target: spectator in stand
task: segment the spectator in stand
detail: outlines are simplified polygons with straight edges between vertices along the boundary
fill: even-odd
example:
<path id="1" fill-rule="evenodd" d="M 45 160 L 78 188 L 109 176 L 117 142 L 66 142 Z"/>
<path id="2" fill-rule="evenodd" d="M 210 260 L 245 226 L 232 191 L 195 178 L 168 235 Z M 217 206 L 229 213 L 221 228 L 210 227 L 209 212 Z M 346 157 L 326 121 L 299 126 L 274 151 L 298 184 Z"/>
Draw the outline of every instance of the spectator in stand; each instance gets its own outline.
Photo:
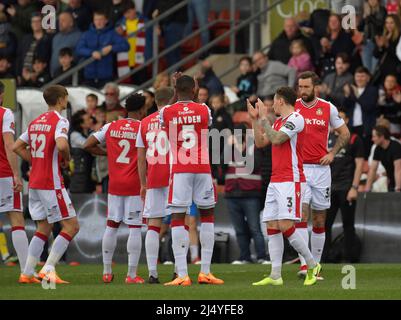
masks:
<path id="1" fill-rule="evenodd" d="M 25 34 L 29 34 L 33 31 L 31 27 L 31 18 L 34 13 L 38 11 L 39 7 L 37 1 L 27 0 L 18 0 L 16 5 L 12 5 L 8 7 L 6 12 L 10 17 L 11 24 L 13 28 L 13 30 L 17 37 L 19 42 Z"/>
<path id="2" fill-rule="evenodd" d="M 323 252 L 328 258 L 332 239 L 331 234 L 332 228 L 339 208 L 341 212 L 344 234 L 344 246 L 345 260 L 348 262 L 358 262 L 358 257 L 354 251 L 355 239 L 355 217 L 356 201 L 364 163 L 364 148 L 363 141 L 356 133 L 352 134 L 348 145 L 338 152 L 330 166 L 331 170 L 332 183 L 331 188 L 331 206 L 327 213 L 326 226 L 325 224 L 326 234 L 325 246 Z M 331 133 L 329 137 L 329 151 L 335 145 L 337 138 L 337 133 Z M 348 124 L 349 120 L 344 110 L 339 110 L 339 116 Z M 336 261 L 327 261 L 330 262 L 338 262 Z"/>
<path id="3" fill-rule="evenodd" d="M 24 87 L 35 87 L 39 88 L 43 86 L 51 80 L 51 78 L 47 70 L 47 61 L 49 61 L 41 57 L 34 58 L 33 69 L 31 72 L 26 69 L 24 69 L 22 75 L 22 79 L 20 85 Z"/>
<path id="4" fill-rule="evenodd" d="M 323 77 L 329 73 L 335 71 L 335 58 L 338 53 L 347 53 L 350 58 L 353 57 L 355 46 L 352 40 L 352 36 L 343 29 L 341 23 L 341 17 L 335 14 L 331 14 L 329 19 L 327 33 L 325 36 L 320 39 L 320 47 L 318 68 L 320 72 L 321 77 Z"/>
<path id="5" fill-rule="evenodd" d="M 380 116 L 385 118 L 390 121 L 390 131 L 391 135 L 395 136 L 400 137 L 401 133 L 401 86 L 397 82 L 397 76 L 390 74 L 386 76 L 383 87 L 379 91 L 379 100 L 378 98 L 379 112 Z"/>
<path id="6" fill-rule="evenodd" d="M 380 0 L 369 0 L 364 3 L 363 17 L 359 29 L 363 31 L 364 37 L 364 43 L 362 49 L 362 60 L 363 64 L 370 72 L 372 74 L 374 73 L 378 60 L 374 57 L 373 53 L 376 45 L 376 37 L 382 35 L 386 16 L 386 9 L 381 5 Z"/>
<path id="7" fill-rule="evenodd" d="M 203 104 L 209 105 L 209 91 L 207 87 L 201 86 L 200 86 L 198 91 L 197 102 Z"/>
<path id="8" fill-rule="evenodd" d="M 106 125 L 106 113 L 102 107 L 97 106 L 94 115 L 95 119 L 94 124 L 92 128 L 92 131 L 98 131 L 105 123 Z"/>
<path id="9" fill-rule="evenodd" d="M 109 17 L 109 21 L 112 26 L 116 26 L 116 25 L 124 16 L 125 10 L 126 10 L 128 6 L 132 5 L 136 6 L 135 5 L 131 0 L 112 0 L 108 16 Z"/>
<path id="10" fill-rule="evenodd" d="M 162 20 L 160 24 L 164 39 L 165 43 L 165 47 L 168 48 L 173 45 L 182 40 L 184 34 L 184 30 L 188 20 L 187 10 L 188 10 L 186 5 L 180 9 L 166 18 Z M 155 17 L 162 14 L 176 5 L 182 1 L 180 0 L 158 0 L 155 11 L 153 17 Z M 181 50 L 179 46 L 168 54 L 166 56 L 168 66 L 172 66 L 177 63 L 181 60 Z"/>
<path id="11" fill-rule="evenodd" d="M 70 135 L 71 155 L 73 164 L 71 172 L 70 189 L 70 193 L 92 193 L 95 189 L 95 185 L 92 179 L 92 167 L 94 159 L 92 155 L 84 150 L 83 146 L 90 134 L 90 130 L 92 125 L 92 121 L 90 115 L 85 110 L 81 110 L 73 114 L 71 121 L 71 131 Z"/>
<path id="12" fill-rule="evenodd" d="M 190 35 L 193 31 L 193 25 L 196 16 L 196 18 L 198 29 L 204 28 L 208 23 L 208 16 L 210 9 L 210 0 L 190 0 L 188 6 L 188 22 L 185 29 L 185 36 Z M 206 46 L 209 42 L 209 30 L 207 29 L 201 32 L 201 42 L 202 46 Z"/>
<path id="13" fill-rule="evenodd" d="M 95 118 L 98 105 L 98 96 L 95 94 L 88 94 L 86 97 L 86 111 L 91 117 Z"/>
<path id="14" fill-rule="evenodd" d="M 401 82 L 401 62 L 398 58 L 396 52 L 397 45 L 398 45 L 401 33 L 400 18 L 396 15 L 388 15 L 385 21 L 383 36 L 376 36 L 376 47 L 374 51 L 374 56 L 380 60 L 377 70 L 373 77 L 372 82 L 377 85 L 383 83 L 386 76 L 395 72 L 398 74 L 397 80 Z"/>
<path id="15" fill-rule="evenodd" d="M 69 0 L 68 3 L 68 7 L 66 11 L 72 14 L 73 18 L 74 18 L 75 24 L 81 32 L 86 32 L 89 28 L 92 15 L 90 11 L 82 2 L 82 0 Z"/>
<path id="16" fill-rule="evenodd" d="M 119 53 L 117 56 L 118 66 L 118 76 L 120 77 L 126 74 L 131 70 L 145 63 L 146 31 L 142 31 L 136 32 L 145 25 L 145 20 L 136 10 L 135 4 L 129 3 L 123 7 L 123 12 L 124 16 L 117 22 L 117 32 L 122 36 L 126 38 L 130 46 L 128 53 Z M 146 69 L 142 69 L 134 74 L 129 81 L 134 84 L 139 85 L 143 83 L 146 76 Z"/>
<path id="17" fill-rule="evenodd" d="M 55 70 L 54 75 L 53 77 L 56 78 L 69 70 L 74 67 L 74 62 L 73 52 L 71 48 L 67 47 L 66 48 L 62 48 L 59 52 L 59 67 Z M 67 86 L 71 86 L 73 81 L 72 76 L 69 77 L 59 82 L 60 85 Z"/>
<path id="18" fill-rule="evenodd" d="M 274 95 L 276 91 L 279 87 L 285 86 L 294 87 L 296 77 L 296 73 L 295 69 L 291 68 L 279 61 L 270 61 L 268 57 L 262 52 L 258 51 L 253 56 L 253 62 L 255 66 L 258 70 L 257 81 L 258 79 L 257 88 L 257 96 L 262 100 L 267 96 Z"/>
<path id="19" fill-rule="evenodd" d="M 295 40 L 302 40 L 307 51 L 312 58 L 312 62 L 314 57 L 312 44 L 308 37 L 303 35 L 295 18 L 291 17 L 284 20 L 284 29 L 282 33 L 272 42 L 268 55 L 269 59 L 282 62 L 282 63 L 287 64 L 291 58 L 291 54 L 290 50 L 291 42 Z"/>
<path id="20" fill-rule="evenodd" d="M 153 114 L 154 112 L 158 111 L 157 106 L 155 100 L 155 96 L 153 92 L 148 90 L 144 90 L 143 94 L 145 98 L 145 106 L 147 111 L 147 115 Z"/>
<path id="21" fill-rule="evenodd" d="M 117 120 L 121 118 L 125 118 L 127 114 L 126 110 L 120 103 L 119 99 L 120 91 L 118 85 L 112 82 L 105 84 L 105 101 L 100 107 L 105 111 L 106 115 L 106 122 L 109 123 L 113 121 Z"/>
<path id="22" fill-rule="evenodd" d="M 368 178 L 365 189 L 366 192 L 370 192 L 376 176 L 376 172 L 380 161 L 386 170 L 386 174 L 388 179 L 388 188 L 389 192 L 401 192 L 401 145 L 399 141 L 391 139 L 390 132 L 387 128 L 380 126 L 376 126 L 373 130 L 372 135 L 372 139 L 375 145 L 377 146 L 373 157 L 373 161 L 369 169 Z"/>
<path id="23" fill-rule="evenodd" d="M 242 101 L 246 101 L 249 97 L 252 103 L 256 101 L 257 81 L 256 75 L 253 70 L 252 59 L 251 57 L 246 56 L 241 58 L 239 64 L 239 68 L 241 75 L 237 79 L 237 85 L 230 88 L 237 94 L 238 98 Z"/>
<path id="24" fill-rule="evenodd" d="M 15 76 L 12 74 L 11 69 L 11 65 L 10 60 L 8 57 L 1 55 L 0 56 L 0 79 L 10 78 L 14 78 Z"/>
<path id="25" fill-rule="evenodd" d="M 65 1 L 59 0 L 40 0 L 39 6 L 40 10 L 38 11 L 41 11 L 44 6 L 49 5 L 53 6 L 56 10 L 56 15 L 58 16 L 64 11 L 68 8 L 67 2 L 66 4 Z"/>
<path id="26" fill-rule="evenodd" d="M 170 78 L 167 72 L 162 72 L 157 75 L 153 84 L 153 87 L 155 91 L 159 89 L 169 87 L 170 85 Z"/>
<path id="27" fill-rule="evenodd" d="M 262 159 L 262 154 L 260 150 L 246 143 L 247 135 L 247 125 L 241 124 L 235 127 L 236 131 L 241 131 L 241 135 L 236 134 L 230 137 L 230 140 L 226 147 L 233 153 L 233 160 L 228 166 L 227 172 L 225 176 L 225 195 L 227 206 L 236 235 L 237 242 L 240 250 L 240 257 L 231 264 L 245 264 L 253 262 L 250 249 L 251 239 L 255 240 L 254 241 L 257 263 L 267 263 L 267 256 L 264 238 L 261 230 L 260 215 L 261 210 L 260 201 L 262 185 L 262 180 L 260 166 Z M 251 174 L 243 175 L 237 173 L 246 168 L 242 160 L 246 155 L 253 156 L 255 162 Z"/>
<path id="28" fill-rule="evenodd" d="M 51 75 L 55 78 L 55 72 L 60 66 L 59 60 L 60 56 L 59 54 L 61 49 L 66 48 L 70 48 L 73 52 L 81 36 L 81 32 L 74 26 L 74 20 L 70 12 L 64 12 L 60 14 L 58 21 L 59 27 L 59 31 L 54 37 L 52 43 L 52 50 L 50 70 Z"/>
<path id="29" fill-rule="evenodd" d="M 22 75 L 24 68 L 26 72 L 32 72 L 33 64 L 35 57 L 39 57 L 43 60 L 47 62 L 50 60 L 51 52 L 51 37 L 45 33 L 42 27 L 42 18 L 40 14 L 34 13 L 31 19 L 31 26 L 34 33 L 25 34 L 19 44 L 17 60 L 17 74 L 18 76 Z"/>
<path id="30" fill-rule="evenodd" d="M 372 130 L 375 124 L 378 113 L 377 101 L 378 103 L 378 89 L 375 87 L 369 84 L 370 78 L 370 74 L 367 68 L 363 67 L 358 67 L 354 76 L 355 85 L 344 85 L 344 92 L 345 97 L 344 102 L 344 106 L 346 110 L 348 118 L 350 119 L 350 128 L 352 132 L 357 134 L 364 140 L 365 158 L 368 159 L 368 153 L 371 147 L 371 136 Z"/>
<path id="31" fill-rule="evenodd" d="M 80 39 L 76 48 L 77 55 L 86 58 L 92 57 L 96 60 L 94 62 L 85 67 L 84 72 L 85 84 L 97 88 L 101 88 L 106 83 L 113 79 L 114 69 L 114 53 L 127 52 L 129 49 L 129 45 L 127 41 L 116 32 L 108 22 L 106 14 L 101 12 L 95 12 L 94 14 L 93 23 L 88 31 L 83 34 Z"/>
<path id="32" fill-rule="evenodd" d="M 7 17 L 4 13 L 0 11 L 0 55 L 9 57 L 14 59 L 16 55 L 17 49 L 17 39 L 14 33 L 12 32 L 10 23 L 7 21 Z"/>
<path id="33" fill-rule="evenodd" d="M 233 124 L 231 115 L 227 111 L 225 103 L 225 99 L 223 95 L 212 95 L 210 98 L 210 107 L 212 111 L 212 124 L 210 129 L 215 129 L 227 139 L 231 135 L 233 128 Z M 220 143 L 218 146 L 217 142 L 210 138 L 209 143 L 210 141 L 209 155 L 211 162 L 212 175 L 219 185 L 224 185 L 224 172 L 222 171 L 222 167 L 219 163 L 219 161 L 222 157 L 224 149 L 224 146 L 227 140 L 222 137 L 220 139 Z"/>
<path id="34" fill-rule="evenodd" d="M 345 53 L 339 53 L 336 58 L 335 65 L 335 72 L 330 73 L 324 78 L 322 83 L 320 96 L 324 99 L 328 100 L 337 106 L 342 106 L 345 97 L 344 94 L 344 85 L 353 83 L 353 75 L 349 72 L 350 64 L 349 56 Z"/>
<path id="35" fill-rule="evenodd" d="M 295 40 L 291 43 L 290 50 L 292 56 L 288 62 L 288 66 L 293 68 L 295 69 L 297 73 L 297 78 L 300 73 L 301 73 L 305 71 L 314 71 L 314 68 L 310 54 L 308 53 L 304 44 L 302 40 Z"/>
<path id="36" fill-rule="evenodd" d="M 218 77 L 216 75 L 209 61 L 204 60 L 201 64 L 201 68 L 199 77 L 200 81 L 200 85 L 208 88 L 210 96 L 215 95 L 223 95 L 225 94 L 224 87 L 222 83 Z"/>

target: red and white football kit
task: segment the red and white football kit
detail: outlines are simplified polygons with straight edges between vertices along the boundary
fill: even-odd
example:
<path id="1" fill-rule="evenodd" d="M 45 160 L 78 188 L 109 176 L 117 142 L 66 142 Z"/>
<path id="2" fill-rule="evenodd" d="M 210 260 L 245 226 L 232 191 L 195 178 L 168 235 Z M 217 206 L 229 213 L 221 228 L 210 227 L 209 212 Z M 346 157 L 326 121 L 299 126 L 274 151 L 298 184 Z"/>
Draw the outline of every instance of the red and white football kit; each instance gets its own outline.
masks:
<path id="1" fill-rule="evenodd" d="M 11 110 L 0 106 L 0 213 L 5 212 L 22 212 L 22 197 L 20 192 L 14 192 L 13 187 L 13 173 L 10 164 L 9 164 L 4 144 L 3 134 L 8 133 L 15 134 L 15 127 L 14 116 Z"/>
<path id="2" fill-rule="evenodd" d="M 142 120 L 136 143 L 136 148 L 145 148 L 146 152 L 147 170 L 147 189 L 143 216 L 146 218 L 164 218 L 167 214 L 168 196 L 170 171 L 169 156 L 169 144 L 167 132 L 161 128 L 159 117 L 159 112 L 155 112 Z"/>
<path id="3" fill-rule="evenodd" d="M 183 207 L 188 208 L 193 202 L 201 209 L 205 209 L 214 208 L 216 201 L 216 196 L 210 168 L 208 149 L 208 128 L 211 124 L 212 120 L 209 107 L 204 104 L 199 104 L 192 101 L 180 101 L 172 105 L 164 107 L 160 112 L 160 123 L 166 129 L 169 139 L 171 153 L 170 151 L 171 173 L 168 204 L 173 213 L 177 213 L 182 212 Z"/>
<path id="4" fill-rule="evenodd" d="M 303 116 L 306 124 L 307 134 L 303 148 L 304 168 L 306 179 L 306 188 L 305 192 L 304 203 L 310 204 L 311 208 L 317 210 L 325 210 L 330 208 L 331 176 L 330 166 L 324 166 L 320 165 L 320 159 L 327 155 L 328 151 L 328 140 L 330 129 L 337 129 L 345 123 L 339 116 L 337 108 L 329 102 L 317 97 L 315 101 L 311 106 L 307 106 L 302 99 L 298 99 L 295 105 L 295 110 Z"/>
<path id="5" fill-rule="evenodd" d="M 301 217 L 301 207 L 305 184 L 305 178 L 303 170 L 303 149 L 305 138 L 305 120 L 298 112 L 294 112 L 285 118 L 278 118 L 273 125 L 273 129 L 284 133 L 288 135 L 290 139 L 280 145 L 272 145 L 272 174 L 270 183 L 267 192 L 265 206 L 263 213 L 263 221 L 288 220 L 300 221 Z"/>
<path id="6" fill-rule="evenodd" d="M 32 167 L 30 171 L 29 184 L 29 210 L 33 220 L 43 220 L 47 219 L 49 223 L 53 223 L 77 216 L 68 194 L 64 186 L 60 165 L 62 159 L 58 151 L 56 144 L 56 139 L 61 138 L 68 139 L 69 122 L 56 111 L 48 111 L 37 118 L 30 123 L 27 130 L 21 135 L 20 139 L 29 145 L 32 159 Z"/>
<path id="7" fill-rule="evenodd" d="M 107 153 L 109 176 L 108 203 L 108 215 L 107 219 L 119 223 L 122 221 L 128 225 L 142 225 L 142 217 L 143 203 L 140 197 L 140 184 L 137 163 L 137 153 L 136 142 L 140 124 L 140 120 L 128 119 L 121 119 L 105 125 L 97 132 L 93 135 L 101 144 L 105 143 L 107 148 Z"/>

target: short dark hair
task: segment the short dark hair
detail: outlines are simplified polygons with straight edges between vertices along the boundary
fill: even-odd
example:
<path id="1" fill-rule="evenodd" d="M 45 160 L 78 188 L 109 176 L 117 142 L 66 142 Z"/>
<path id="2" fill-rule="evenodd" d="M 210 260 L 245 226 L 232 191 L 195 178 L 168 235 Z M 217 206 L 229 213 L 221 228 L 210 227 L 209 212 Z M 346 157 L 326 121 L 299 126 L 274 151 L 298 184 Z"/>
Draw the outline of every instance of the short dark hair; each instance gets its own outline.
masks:
<path id="1" fill-rule="evenodd" d="M 311 79 L 314 86 L 318 85 L 320 82 L 319 76 L 314 72 L 312 71 L 305 71 L 307 72 L 303 72 L 299 75 L 298 79 L 303 79 L 303 80 L 307 79 Z"/>
<path id="2" fill-rule="evenodd" d="M 58 100 L 67 96 L 68 96 L 68 92 L 66 88 L 60 85 L 51 85 L 45 89 L 43 93 L 43 97 L 46 102 L 49 106 L 54 106 L 57 104 Z"/>
<path id="3" fill-rule="evenodd" d="M 369 76 L 371 75 L 370 71 L 365 67 L 364 66 L 360 66 L 356 68 L 355 73 L 355 74 L 358 73 L 364 73 Z"/>
<path id="4" fill-rule="evenodd" d="M 96 100 L 97 102 L 98 100 L 98 96 L 96 94 L 90 93 L 92 94 L 89 94 L 85 97 L 88 98 L 92 98 Z"/>
<path id="5" fill-rule="evenodd" d="M 164 106 L 168 104 L 173 97 L 174 95 L 174 89 L 170 87 L 165 87 L 157 90 L 156 89 L 155 95 L 155 99 L 157 106 Z"/>
<path id="6" fill-rule="evenodd" d="M 108 13 L 106 11 L 102 10 L 96 10 L 93 15 L 99 15 L 104 16 L 107 20 L 108 18 Z"/>
<path id="7" fill-rule="evenodd" d="M 63 57 L 68 55 L 68 56 L 72 57 L 73 56 L 73 52 L 71 48 L 67 47 L 63 47 L 65 48 L 60 49 L 59 53 L 59 57 Z"/>
<path id="8" fill-rule="evenodd" d="M 390 140 L 391 134 L 390 135 L 390 130 L 384 126 L 378 125 L 373 128 L 373 130 L 375 130 L 377 135 L 381 137 L 383 137 L 387 140 Z"/>
<path id="9" fill-rule="evenodd" d="M 125 104 L 127 112 L 134 112 L 138 111 L 144 107 L 146 99 L 142 94 L 136 93 L 131 95 L 126 99 L 126 104 Z"/>
<path id="10" fill-rule="evenodd" d="M 45 58 L 41 56 L 35 56 L 34 59 L 33 63 L 38 63 L 36 62 L 43 63 L 47 64 L 48 62 L 49 61 Z"/>
<path id="11" fill-rule="evenodd" d="M 276 96 L 280 97 L 280 98 L 284 99 L 285 102 L 290 105 L 293 106 L 295 105 L 297 98 L 297 94 L 293 88 L 289 87 L 280 87 L 276 92 Z"/>
<path id="12" fill-rule="evenodd" d="M 5 86 L 1 80 L 0 82 L 0 94 L 4 93 L 5 87 Z"/>
<path id="13" fill-rule="evenodd" d="M 129 3 L 125 3 L 123 6 L 123 12 L 125 13 L 129 10 L 133 9 L 136 10 L 136 6 L 134 2 L 127 2 Z"/>
<path id="14" fill-rule="evenodd" d="M 241 61 L 247 61 L 252 67 L 253 61 L 252 63 L 252 58 L 248 56 L 244 56 L 240 59 L 239 63 L 243 62 Z"/>
<path id="15" fill-rule="evenodd" d="M 350 58 L 348 54 L 344 52 L 341 52 L 336 55 L 336 60 L 339 59 L 341 59 L 343 62 L 344 63 L 350 64 Z"/>
<path id="16" fill-rule="evenodd" d="M 204 89 L 202 90 L 207 90 L 209 94 L 209 90 L 208 87 L 204 86 L 200 86 L 199 89 L 199 90 Z"/>
<path id="17" fill-rule="evenodd" d="M 184 75 L 177 79 L 176 83 L 176 87 L 177 93 L 186 94 L 191 94 L 193 91 L 195 87 L 195 82 L 193 78 L 189 76 L 185 75 Z"/>

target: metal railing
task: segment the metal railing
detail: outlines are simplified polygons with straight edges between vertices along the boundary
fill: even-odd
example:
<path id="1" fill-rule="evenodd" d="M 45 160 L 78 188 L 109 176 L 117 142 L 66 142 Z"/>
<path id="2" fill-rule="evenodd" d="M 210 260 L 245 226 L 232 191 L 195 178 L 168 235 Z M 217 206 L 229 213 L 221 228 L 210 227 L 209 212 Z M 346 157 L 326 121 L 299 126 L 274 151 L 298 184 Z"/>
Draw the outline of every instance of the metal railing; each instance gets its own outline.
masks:
<path id="1" fill-rule="evenodd" d="M 163 71 L 169 73 L 173 72 L 193 59 L 203 54 L 223 40 L 228 37 L 230 37 L 238 31 L 244 28 L 254 22 L 261 18 L 260 17 L 287 0 L 278 0 L 272 4 L 259 12 L 253 14 L 248 18 L 236 25 L 232 28 L 219 36 L 210 42 L 206 45 L 202 47 L 195 52 L 187 56 L 183 59 L 174 65 L 167 68 L 167 69 Z M 131 94 L 136 93 L 152 85 L 154 78 L 153 78 L 139 85 Z M 121 101 L 126 99 L 130 95 L 125 95 L 119 100 Z M 157 57 L 152 58 L 156 59 Z M 250 42 L 252 41 L 250 38 Z"/>
<path id="2" fill-rule="evenodd" d="M 96 60 L 92 57 L 88 58 L 66 72 L 44 85 L 41 89 L 45 89 L 47 87 L 51 85 L 57 84 L 62 81 L 72 76 L 73 77 L 73 81 L 72 85 L 77 87 L 78 83 L 78 75 L 79 71 L 86 67 L 88 65 Z M 145 23 L 143 27 L 130 34 L 129 37 L 134 37 L 140 32 L 145 31 L 159 23 L 162 20 L 168 17 L 188 4 L 189 0 L 183 0 L 183 1 L 174 6 L 166 11 L 155 18 Z"/>

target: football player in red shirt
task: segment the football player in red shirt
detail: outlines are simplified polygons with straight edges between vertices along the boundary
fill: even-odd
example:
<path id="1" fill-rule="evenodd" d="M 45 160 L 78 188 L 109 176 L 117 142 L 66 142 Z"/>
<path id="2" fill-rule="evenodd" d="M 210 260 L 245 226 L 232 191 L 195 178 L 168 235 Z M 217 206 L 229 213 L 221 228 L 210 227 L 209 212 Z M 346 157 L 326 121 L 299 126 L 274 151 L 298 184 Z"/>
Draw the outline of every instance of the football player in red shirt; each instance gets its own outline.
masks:
<path id="1" fill-rule="evenodd" d="M 206 105 L 193 102 L 197 90 L 195 79 L 184 75 L 176 80 L 176 92 L 178 100 L 175 104 L 164 107 L 160 112 L 160 123 L 168 132 L 171 154 L 170 152 L 171 174 L 168 201 L 172 216 L 171 229 L 172 227 L 173 249 L 178 275 L 176 279 L 171 282 L 164 284 L 174 286 L 189 286 L 192 282 L 188 275 L 186 255 L 189 244 L 189 236 L 185 226 L 185 215 L 193 200 L 200 210 L 201 227 L 200 231 L 201 253 L 201 271 L 198 276 L 198 283 L 205 284 L 224 284 L 223 280 L 217 278 L 210 272 L 210 268 L 214 244 L 214 209 L 216 201 L 216 195 L 210 169 L 208 146 L 208 128 L 211 124 L 211 117 L 210 110 Z"/>
<path id="2" fill-rule="evenodd" d="M 272 177 L 266 195 L 265 207 L 263 213 L 263 219 L 267 224 L 267 231 L 269 238 L 269 251 L 272 264 L 272 270 L 270 276 L 252 285 L 258 286 L 263 285 L 283 285 L 283 280 L 281 276 L 282 258 L 284 250 L 283 234 L 295 250 L 306 258 L 308 270 L 304 285 L 312 285 L 316 283 L 316 276 L 320 270 L 320 264 L 316 263 L 307 245 L 300 234 L 296 232 L 295 223 L 301 219 L 301 201 L 304 193 L 305 179 L 303 168 L 303 148 L 305 137 L 305 120 L 299 113 L 294 111 L 294 106 L 297 96 L 295 91 L 288 87 L 282 87 L 275 93 L 273 109 L 279 116 L 272 127 L 267 117 L 266 109 L 262 101 L 258 100 L 256 109 L 247 101 L 248 111 L 253 123 L 255 135 L 261 135 L 260 127 L 264 128 L 264 136 L 272 145 Z"/>
<path id="3" fill-rule="evenodd" d="M 59 284 L 68 282 L 61 280 L 54 271 L 56 265 L 67 249 L 69 244 L 79 231 L 79 226 L 75 211 L 65 187 L 61 173 L 61 166 L 67 166 L 70 159 L 70 150 L 68 141 L 69 121 L 61 116 L 61 112 L 67 108 L 68 100 L 68 92 L 63 86 L 53 85 L 44 90 L 43 96 L 49 108 L 47 112 L 41 115 L 31 122 L 26 130 L 14 144 L 14 151 L 24 160 L 33 164 L 29 180 L 29 209 L 32 219 L 37 222 L 37 230 L 29 245 L 27 262 L 21 280 L 26 283 L 36 282 L 33 274 L 38 261 L 52 229 L 52 225 L 56 222 L 61 222 L 62 230 L 53 242 L 52 248 L 45 265 L 39 273 L 39 278 Z"/>
<path id="4" fill-rule="evenodd" d="M 163 218 L 167 216 L 168 194 L 170 173 L 169 152 L 169 143 L 166 131 L 161 128 L 159 117 L 159 111 L 165 106 L 169 104 L 174 95 L 174 89 L 168 87 L 157 90 L 155 94 L 155 99 L 158 109 L 158 111 L 153 113 L 142 120 L 136 143 L 138 150 L 138 167 L 141 184 L 141 195 L 142 199 L 145 203 L 143 216 L 148 220 L 148 228 L 145 240 L 145 245 L 146 255 L 149 273 L 149 278 L 148 282 L 152 284 L 159 283 L 157 268 L 157 263 L 159 251 L 159 240 L 162 223 Z"/>
<path id="5" fill-rule="evenodd" d="M 330 165 L 333 161 L 335 156 L 348 142 L 350 137 L 350 133 L 345 123 L 339 116 L 337 108 L 329 102 L 317 97 L 315 93 L 315 87 L 319 80 L 317 75 L 311 71 L 300 74 L 298 82 L 299 98 L 295 105 L 295 110 L 305 118 L 307 134 L 303 150 L 304 154 L 304 168 L 306 179 L 306 185 L 305 196 L 303 200 L 302 213 L 302 220 L 297 226 L 298 232 L 301 233 L 306 243 L 309 243 L 309 236 L 307 226 L 310 209 L 312 212 L 313 227 L 311 237 L 311 250 L 315 260 L 320 263 L 325 241 L 325 232 L 326 210 L 330 208 L 331 176 Z M 338 138 L 336 143 L 332 150 L 328 153 L 328 139 L 331 128 L 338 133 Z M 304 258 L 300 255 L 301 263 L 301 269 L 298 274 L 305 277 L 307 267 Z M 319 274 L 318 279 L 323 279 Z"/>
<path id="6" fill-rule="evenodd" d="M 127 243 L 128 259 L 128 271 L 125 283 L 130 284 L 144 283 L 143 279 L 137 275 L 137 268 L 142 246 L 142 238 L 141 234 L 143 203 L 140 196 L 140 185 L 137 162 L 137 151 L 136 142 L 140 125 L 140 120 L 146 115 L 145 98 L 142 94 L 133 94 L 126 99 L 127 118 L 114 121 L 105 125 L 98 131 L 88 138 L 84 146 L 85 150 L 97 155 L 107 155 L 109 174 L 108 209 L 107 224 L 102 243 L 103 261 L 104 266 L 103 281 L 108 284 L 113 281 L 114 276 L 112 272 L 112 260 L 117 242 L 117 233 L 122 221 L 128 226 L 130 231 Z M 106 144 L 107 152 L 98 146 L 102 144 Z"/>
<path id="7" fill-rule="evenodd" d="M 21 190 L 22 192 L 22 182 L 19 173 L 17 159 L 16 155 L 12 150 L 14 143 L 15 125 L 13 112 L 1 106 L 3 100 L 4 90 L 4 85 L 0 81 L 0 213 L 7 213 L 11 224 L 12 240 L 15 250 L 16 250 L 22 274 L 26 262 L 28 251 L 28 239 L 25 230 L 25 224 L 23 216 L 22 199 Z"/>

